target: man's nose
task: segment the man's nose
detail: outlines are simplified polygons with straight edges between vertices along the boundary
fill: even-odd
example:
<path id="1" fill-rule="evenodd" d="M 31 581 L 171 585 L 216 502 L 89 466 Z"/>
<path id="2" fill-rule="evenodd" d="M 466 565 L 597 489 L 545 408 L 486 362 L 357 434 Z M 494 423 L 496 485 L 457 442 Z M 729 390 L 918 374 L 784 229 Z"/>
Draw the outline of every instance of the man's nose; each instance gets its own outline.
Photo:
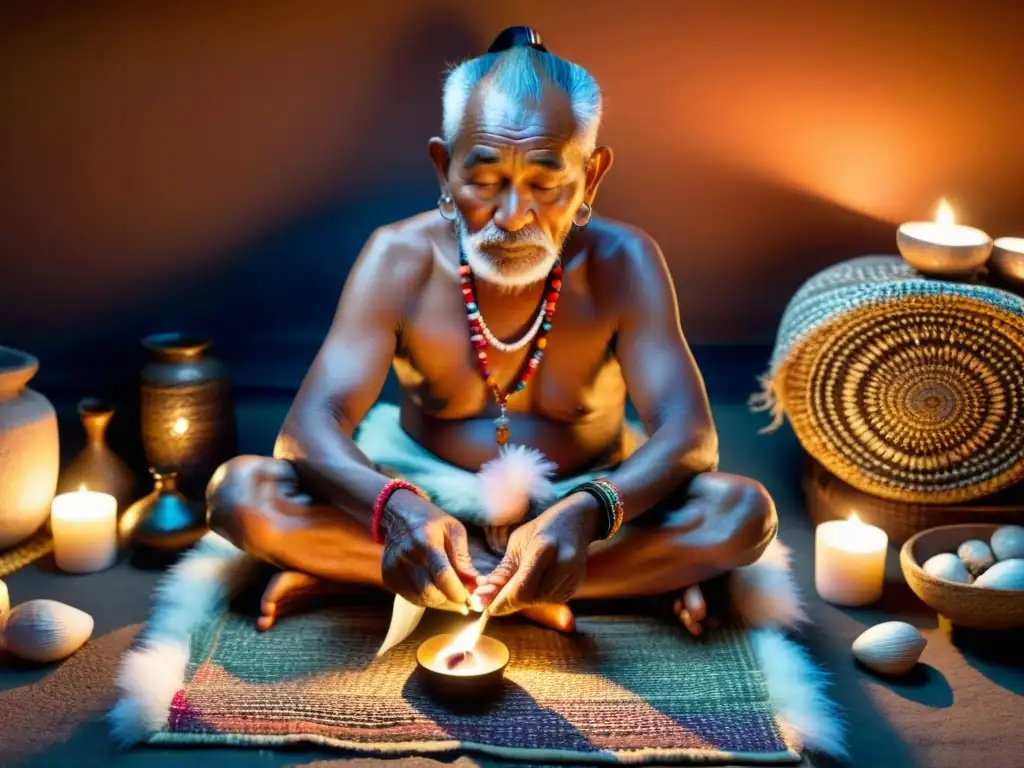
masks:
<path id="1" fill-rule="evenodd" d="M 495 224 L 505 231 L 514 232 L 519 230 L 528 225 L 533 217 L 532 198 L 511 186 L 509 186 L 500 199 L 494 214 Z"/>

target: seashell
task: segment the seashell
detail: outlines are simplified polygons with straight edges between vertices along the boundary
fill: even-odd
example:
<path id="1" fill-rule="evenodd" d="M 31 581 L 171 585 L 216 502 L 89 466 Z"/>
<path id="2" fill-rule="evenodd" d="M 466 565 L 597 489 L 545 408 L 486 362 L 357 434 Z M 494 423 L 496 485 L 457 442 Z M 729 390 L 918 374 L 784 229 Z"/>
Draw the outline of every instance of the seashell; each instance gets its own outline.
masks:
<path id="1" fill-rule="evenodd" d="M 1024 559 L 1009 559 L 998 562 L 990 568 L 975 581 L 975 586 L 1007 590 L 1024 590 Z"/>
<path id="2" fill-rule="evenodd" d="M 924 571 L 931 575 L 950 581 L 967 584 L 971 582 L 970 575 L 958 556 L 949 552 L 938 554 L 928 559 L 923 566 Z"/>
<path id="3" fill-rule="evenodd" d="M 90 638 L 94 627 L 94 620 L 90 615 L 74 607 L 53 600 L 32 600 L 16 606 L 6 617 L 0 635 L 0 646 L 22 659 L 39 662 L 48 662 L 63 659 L 75 652 Z"/>
<path id="4" fill-rule="evenodd" d="M 998 561 L 1024 558 L 1024 527 L 1015 525 L 1007 525 L 999 528 L 993 533 L 990 539 L 991 548 Z"/>
<path id="5" fill-rule="evenodd" d="M 964 541 L 957 550 L 957 555 L 970 574 L 976 578 L 982 574 L 995 563 L 995 558 L 988 544 L 978 539 Z"/>
<path id="6" fill-rule="evenodd" d="M 8 589 L 4 581 L 0 579 L 0 616 L 2 616 L 10 609 L 9 593 Z"/>
<path id="7" fill-rule="evenodd" d="M 898 676 L 908 672 L 918 661 L 926 645 L 927 641 L 916 628 L 903 622 L 892 621 L 875 625 L 864 632 L 853 642 L 852 649 L 854 657 L 871 670 L 884 675 Z"/>

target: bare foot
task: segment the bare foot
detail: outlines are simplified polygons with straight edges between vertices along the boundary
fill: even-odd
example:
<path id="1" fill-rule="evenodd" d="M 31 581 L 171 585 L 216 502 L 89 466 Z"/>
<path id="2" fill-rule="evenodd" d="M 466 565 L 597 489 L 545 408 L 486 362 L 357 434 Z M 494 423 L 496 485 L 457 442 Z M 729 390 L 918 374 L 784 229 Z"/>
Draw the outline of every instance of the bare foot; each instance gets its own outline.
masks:
<path id="1" fill-rule="evenodd" d="M 277 619 L 300 608 L 315 598 L 336 594 L 341 594 L 352 591 L 352 586 L 322 579 L 297 571 L 281 571 L 272 577 L 263 593 L 260 606 L 261 614 L 257 622 L 258 629 L 265 631 L 271 628 Z"/>
<path id="2" fill-rule="evenodd" d="M 521 615 L 543 626 L 549 627 L 564 632 L 572 632 L 575 628 L 574 616 L 567 604 L 537 604 L 521 610 Z"/>
<path id="3" fill-rule="evenodd" d="M 693 585 L 685 590 L 679 598 L 673 603 L 673 610 L 675 614 L 693 636 L 699 636 L 702 632 L 705 625 L 711 628 L 719 626 L 717 620 L 707 616 L 707 608 L 702 589 L 697 585 Z"/>

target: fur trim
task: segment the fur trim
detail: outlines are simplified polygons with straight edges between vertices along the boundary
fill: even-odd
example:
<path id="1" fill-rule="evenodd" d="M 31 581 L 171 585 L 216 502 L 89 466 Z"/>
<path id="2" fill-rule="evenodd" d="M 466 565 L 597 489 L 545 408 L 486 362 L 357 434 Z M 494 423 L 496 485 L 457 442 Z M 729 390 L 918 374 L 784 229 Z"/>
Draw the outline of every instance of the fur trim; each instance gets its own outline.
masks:
<path id="1" fill-rule="evenodd" d="M 119 699 L 108 715 L 113 739 L 121 746 L 128 746 L 142 740 L 165 725 L 174 695 L 182 687 L 189 657 L 192 634 L 205 622 L 217 614 L 250 574 L 254 561 L 217 534 L 209 533 L 174 565 L 156 589 L 151 614 L 137 645 L 124 656 L 117 677 Z"/>
<path id="2" fill-rule="evenodd" d="M 753 412 L 769 411 L 773 420 L 766 426 L 758 430 L 760 434 L 770 433 L 782 426 L 785 416 L 785 403 L 783 397 L 782 383 L 785 379 L 783 369 L 773 373 L 769 372 L 757 378 L 761 386 L 760 391 L 750 396 L 748 400 L 748 407 Z"/>
<path id="3" fill-rule="evenodd" d="M 792 629 L 808 621 L 801 595 L 791 571 L 791 551 L 776 537 L 757 561 L 750 565 L 736 569 L 730 576 L 730 592 L 733 610 L 748 626 L 762 628 Z"/>
<path id="4" fill-rule="evenodd" d="M 750 642 L 765 679 L 771 705 L 778 715 L 779 725 L 785 738 L 799 750 L 804 748 L 824 753 L 835 758 L 845 758 L 847 754 L 844 732 L 845 728 L 839 707 L 825 694 L 830 678 L 811 659 L 804 649 L 775 630 L 753 630 L 750 634 Z"/>
<path id="5" fill-rule="evenodd" d="M 484 464 L 477 474 L 480 483 L 479 498 L 487 518 L 485 524 L 494 527 L 507 526 L 521 521 L 526 517 L 532 501 L 542 502 L 555 498 L 551 478 L 558 467 L 552 462 L 548 461 L 540 451 L 520 445 L 502 447 L 498 457 Z"/>

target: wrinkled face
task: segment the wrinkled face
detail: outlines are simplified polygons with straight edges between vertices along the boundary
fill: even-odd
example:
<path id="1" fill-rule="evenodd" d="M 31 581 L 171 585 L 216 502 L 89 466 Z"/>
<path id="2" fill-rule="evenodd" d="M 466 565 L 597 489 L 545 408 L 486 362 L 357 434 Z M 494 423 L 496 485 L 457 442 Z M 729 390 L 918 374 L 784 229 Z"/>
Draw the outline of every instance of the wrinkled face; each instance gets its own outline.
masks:
<path id="1" fill-rule="evenodd" d="M 548 88 L 539 104 L 515 104 L 501 93 L 485 86 L 478 89 L 468 102 L 461 130 L 445 160 L 442 179 L 457 208 L 457 229 L 461 246 L 476 276 L 511 289 L 542 281 L 552 268 L 573 226 L 573 219 L 588 192 L 588 159 L 575 137 L 577 124 L 567 97 Z M 442 151 L 437 147 L 435 162 Z"/>

